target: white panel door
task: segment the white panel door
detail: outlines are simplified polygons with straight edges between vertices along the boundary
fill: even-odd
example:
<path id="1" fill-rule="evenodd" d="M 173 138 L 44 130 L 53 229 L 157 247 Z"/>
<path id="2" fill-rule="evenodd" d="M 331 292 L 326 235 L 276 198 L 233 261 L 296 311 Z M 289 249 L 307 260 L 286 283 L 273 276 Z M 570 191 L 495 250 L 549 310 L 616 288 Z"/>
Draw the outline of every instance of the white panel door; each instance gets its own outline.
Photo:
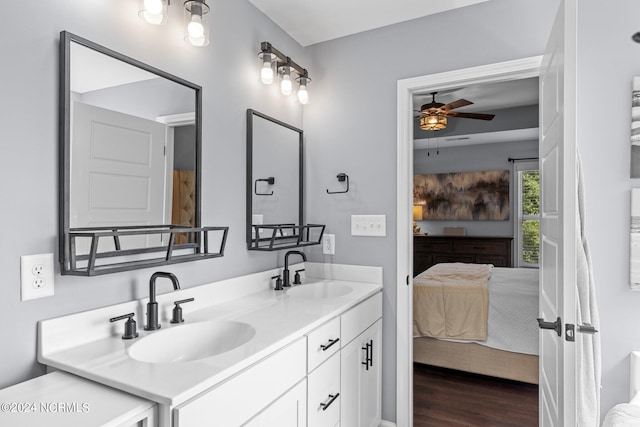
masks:
<path id="1" fill-rule="evenodd" d="M 575 229 L 577 188 L 576 183 L 576 19 L 577 0 L 563 0 L 560 6 L 548 43 L 542 63 L 540 77 L 540 142 L 539 151 L 541 174 L 541 263 L 539 309 L 541 318 L 548 324 L 561 319 L 558 331 L 540 328 L 540 425 L 546 427 L 576 426 L 575 393 L 576 344 L 566 340 L 565 325 L 576 323 L 576 266 Z"/>
<path id="2" fill-rule="evenodd" d="M 70 222 L 72 227 L 84 227 L 142 225 L 156 225 L 165 223 L 165 154 L 166 126 L 161 123 L 74 101 L 72 126 Z M 128 237 L 121 240 L 123 248 L 152 246 L 160 244 L 160 234 L 150 236 Z M 101 240 L 100 251 L 114 249 L 110 240 Z"/>

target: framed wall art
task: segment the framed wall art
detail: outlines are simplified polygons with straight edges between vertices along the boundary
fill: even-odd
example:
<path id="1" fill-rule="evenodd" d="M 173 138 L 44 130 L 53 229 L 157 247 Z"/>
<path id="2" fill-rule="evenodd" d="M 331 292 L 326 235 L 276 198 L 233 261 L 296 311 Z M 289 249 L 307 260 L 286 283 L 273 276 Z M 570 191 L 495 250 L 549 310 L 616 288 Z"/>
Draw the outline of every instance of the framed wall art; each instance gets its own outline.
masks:
<path id="1" fill-rule="evenodd" d="M 414 175 L 414 205 L 423 205 L 423 220 L 509 220 L 510 210 L 510 177 L 509 170 L 492 170 L 488 171 L 460 172 L 434 174 L 426 174 Z"/>

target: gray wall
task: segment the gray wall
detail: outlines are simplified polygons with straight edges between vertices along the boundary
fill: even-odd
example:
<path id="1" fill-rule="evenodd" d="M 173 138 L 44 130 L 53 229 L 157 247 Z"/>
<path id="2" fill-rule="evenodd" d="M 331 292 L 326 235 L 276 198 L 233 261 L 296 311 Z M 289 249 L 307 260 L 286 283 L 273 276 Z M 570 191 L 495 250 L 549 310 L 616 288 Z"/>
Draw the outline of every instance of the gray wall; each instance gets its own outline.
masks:
<path id="1" fill-rule="evenodd" d="M 195 166 L 196 154 L 195 150 L 196 144 L 194 143 L 196 139 L 196 129 L 195 125 L 186 125 L 182 126 L 178 126 L 174 128 L 174 170 L 195 170 Z"/>
<path id="2" fill-rule="evenodd" d="M 90 278 L 61 276 L 56 265 L 55 297 L 20 302 L 20 254 L 57 253 L 58 170 L 58 62 L 59 31 L 66 30 L 195 83 L 203 87 L 203 139 L 202 220 L 204 225 L 225 225 L 231 227 L 224 258 L 169 266 L 168 270 L 175 273 L 185 287 L 273 268 L 283 261 L 278 253 L 247 252 L 245 240 L 245 112 L 250 106 L 301 128 L 302 108 L 290 99 L 274 95 L 275 89 L 259 83 L 259 62 L 257 55 L 261 41 L 266 40 L 304 64 L 303 49 L 247 1 L 215 1 L 211 23 L 211 44 L 203 49 L 191 47 L 182 40 L 182 8 L 180 2 L 171 2 L 169 23 L 161 28 L 146 24 L 137 17 L 136 1 L 90 1 L 61 0 L 54 2 L 41 2 L 30 13 L 30 29 L 26 34 L 18 16 L 23 16 L 23 6 L 14 2 L 3 2 L 0 8 L 0 48 L 5 66 L 0 67 L 0 114 L 2 118 L 4 159 L 8 159 L 0 170 L 0 194 L 4 203 L 0 215 L 3 237 L 0 246 L 0 270 L 3 276 L 0 291 L 0 340 L 2 347 L 0 358 L 0 388 L 43 374 L 43 367 L 36 363 L 36 324 L 38 320 L 116 303 L 146 296 L 151 269 Z"/>
<path id="3" fill-rule="evenodd" d="M 396 284 L 396 80 L 537 55 L 543 52 L 558 2 L 552 1 L 544 8 L 536 1 L 495 0 L 472 6 L 315 45 L 308 48 L 309 68 L 313 83 L 309 88 L 311 99 L 304 112 L 308 159 L 307 201 L 309 220 L 327 224 L 326 232 L 336 234 L 336 251 L 334 256 L 323 256 L 318 249 L 312 251 L 312 260 L 384 266 L 383 341 L 383 418 L 395 420 L 396 324 Z M 387 237 L 351 237 L 350 232 L 350 214 L 386 214 Z M 335 184 L 335 174 L 343 171 L 350 176 L 351 191 L 342 195 L 327 195 L 324 190 Z M 446 34 L 446 41 L 428 46 L 429 35 Z"/>
<path id="4" fill-rule="evenodd" d="M 442 143 L 440 148 L 423 149 L 414 151 L 414 174 L 426 174 L 508 169 L 510 173 L 510 215 L 509 220 L 497 221 L 418 221 L 422 231 L 431 234 L 442 234 L 443 228 L 452 226 L 465 227 L 466 235 L 499 236 L 514 236 L 514 223 L 515 199 L 514 195 L 515 179 L 513 172 L 513 165 L 507 158 L 517 158 L 538 157 L 538 141 L 521 141 L 513 142 L 486 144 L 471 146 L 449 147 L 441 147 L 447 143 Z"/>
<path id="5" fill-rule="evenodd" d="M 536 128 L 538 125 L 538 105 L 531 105 L 519 107 L 487 111 L 485 112 L 495 114 L 495 117 L 490 121 L 456 118 L 449 118 L 445 129 L 437 131 L 427 131 L 420 129 L 418 120 L 414 120 L 414 139 L 433 138 L 439 138 L 443 139 L 459 135 L 493 132 L 519 129 Z M 477 111 L 483 113 L 486 111 Z"/>

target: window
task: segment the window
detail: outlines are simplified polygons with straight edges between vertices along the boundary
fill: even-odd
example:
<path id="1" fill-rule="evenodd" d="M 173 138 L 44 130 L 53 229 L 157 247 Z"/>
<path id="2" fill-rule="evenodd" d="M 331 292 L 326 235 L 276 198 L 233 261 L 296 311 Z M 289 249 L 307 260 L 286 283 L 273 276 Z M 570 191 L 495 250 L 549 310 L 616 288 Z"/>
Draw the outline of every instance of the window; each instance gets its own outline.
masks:
<path id="1" fill-rule="evenodd" d="M 540 186 L 538 162 L 517 163 L 515 169 L 517 180 L 517 190 L 516 194 L 517 204 L 517 219 L 515 227 L 517 259 L 517 266 L 522 267 L 538 267 L 539 263 L 540 249 L 540 235 L 539 231 L 540 221 Z"/>

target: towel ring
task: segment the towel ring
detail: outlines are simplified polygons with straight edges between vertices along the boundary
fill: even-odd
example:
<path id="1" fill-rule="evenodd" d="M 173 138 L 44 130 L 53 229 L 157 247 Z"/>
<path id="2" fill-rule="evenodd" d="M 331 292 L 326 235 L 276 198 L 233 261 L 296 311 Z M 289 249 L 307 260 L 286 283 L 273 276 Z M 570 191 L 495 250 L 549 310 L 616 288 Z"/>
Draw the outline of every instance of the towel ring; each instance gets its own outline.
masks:
<path id="1" fill-rule="evenodd" d="M 262 179 L 256 179 L 254 182 L 254 191 L 255 195 L 268 196 L 270 196 L 274 194 L 273 190 L 269 193 L 258 193 L 257 189 L 257 185 L 258 181 L 267 182 L 267 184 L 272 185 L 276 182 L 274 177 L 268 177 L 270 178 Z"/>

